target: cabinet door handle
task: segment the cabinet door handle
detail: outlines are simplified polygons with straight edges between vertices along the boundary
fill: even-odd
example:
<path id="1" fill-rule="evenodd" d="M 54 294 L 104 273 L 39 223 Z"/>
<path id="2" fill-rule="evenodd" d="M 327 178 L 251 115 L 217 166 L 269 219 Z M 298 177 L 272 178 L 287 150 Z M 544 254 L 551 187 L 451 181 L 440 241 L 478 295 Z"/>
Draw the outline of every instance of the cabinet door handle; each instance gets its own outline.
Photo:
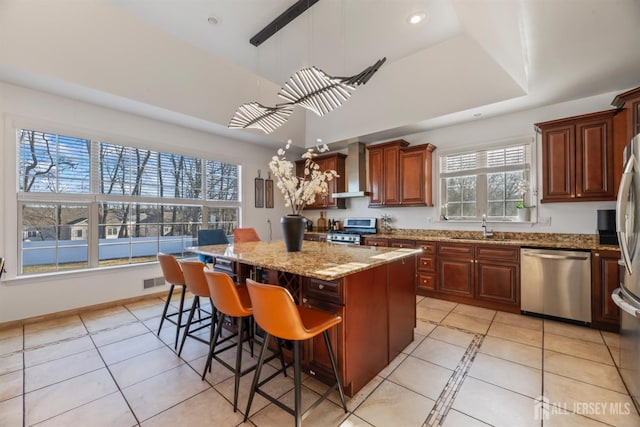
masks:
<path id="1" fill-rule="evenodd" d="M 321 284 L 319 284 L 318 287 L 320 290 L 324 289 L 325 285 Z"/>
<path id="2" fill-rule="evenodd" d="M 303 303 L 307 303 L 308 301 L 308 299 L 307 298 L 303 298 Z"/>

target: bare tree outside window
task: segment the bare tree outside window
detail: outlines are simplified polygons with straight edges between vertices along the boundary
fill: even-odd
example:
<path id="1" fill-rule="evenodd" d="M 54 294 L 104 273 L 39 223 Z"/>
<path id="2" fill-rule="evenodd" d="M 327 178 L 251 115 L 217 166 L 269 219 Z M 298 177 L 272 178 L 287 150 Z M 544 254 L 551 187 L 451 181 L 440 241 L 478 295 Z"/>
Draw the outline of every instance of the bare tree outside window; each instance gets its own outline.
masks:
<path id="1" fill-rule="evenodd" d="M 36 200 L 42 200 L 42 194 L 51 194 L 51 203 L 22 203 L 20 214 L 23 237 L 22 252 L 25 259 L 31 258 L 31 265 L 22 272 L 26 275 L 39 267 L 34 259 L 36 241 L 52 243 L 40 248 L 40 256 L 47 251 L 49 270 L 88 268 L 87 247 L 93 223 L 97 223 L 98 264 L 91 267 L 152 261 L 159 250 L 180 255 L 185 254 L 185 248 L 194 244 L 198 230 L 206 223 L 208 228 L 220 228 L 230 235 L 239 224 L 239 167 L 236 165 L 194 157 L 66 136 L 31 130 L 19 129 L 16 134 L 19 151 L 19 200 L 30 201 L 30 194 L 40 194 Z M 69 212 L 63 200 L 76 200 L 86 197 L 83 217 L 69 219 Z M 75 252 L 84 250 L 84 258 L 79 259 L 68 256 L 71 246 Z M 92 204 L 98 205 L 94 211 L 87 207 Z M 166 203 L 159 203 L 157 199 L 167 199 Z M 89 212 L 97 212 L 93 219 Z M 79 240 L 85 241 L 83 250 Z M 63 246 L 57 243 L 67 241 Z"/>

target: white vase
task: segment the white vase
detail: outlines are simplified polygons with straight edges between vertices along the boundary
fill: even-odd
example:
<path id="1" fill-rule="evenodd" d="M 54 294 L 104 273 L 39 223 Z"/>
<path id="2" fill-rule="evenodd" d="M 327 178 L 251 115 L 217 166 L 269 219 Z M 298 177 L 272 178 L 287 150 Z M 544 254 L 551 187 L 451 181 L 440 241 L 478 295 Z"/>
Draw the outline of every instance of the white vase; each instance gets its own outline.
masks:
<path id="1" fill-rule="evenodd" d="M 528 207 L 524 207 L 522 208 L 518 208 L 517 210 L 518 220 L 521 222 L 526 222 L 530 221 L 530 208 Z"/>

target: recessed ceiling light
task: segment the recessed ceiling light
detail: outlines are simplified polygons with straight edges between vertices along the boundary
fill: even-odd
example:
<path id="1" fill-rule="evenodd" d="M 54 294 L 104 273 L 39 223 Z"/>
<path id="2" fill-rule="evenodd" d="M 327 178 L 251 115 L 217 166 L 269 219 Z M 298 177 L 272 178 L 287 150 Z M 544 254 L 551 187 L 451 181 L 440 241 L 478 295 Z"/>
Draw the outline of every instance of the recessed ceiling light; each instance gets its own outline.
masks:
<path id="1" fill-rule="evenodd" d="M 422 12 L 417 12 L 419 13 L 414 13 L 410 15 L 407 19 L 409 23 L 414 25 L 419 23 L 423 21 L 425 19 L 426 15 L 426 14 Z"/>

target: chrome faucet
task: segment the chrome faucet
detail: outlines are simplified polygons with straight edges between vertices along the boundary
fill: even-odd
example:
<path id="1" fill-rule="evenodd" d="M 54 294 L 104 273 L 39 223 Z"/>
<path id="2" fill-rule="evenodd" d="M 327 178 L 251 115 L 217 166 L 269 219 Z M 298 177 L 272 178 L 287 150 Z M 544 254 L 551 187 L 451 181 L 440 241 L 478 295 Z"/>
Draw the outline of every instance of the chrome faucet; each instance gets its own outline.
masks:
<path id="1" fill-rule="evenodd" d="M 481 226 L 483 229 L 483 238 L 493 237 L 493 231 L 489 229 L 487 229 L 486 216 L 486 214 L 483 214 L 482 217 L 482 222 Z"/>

